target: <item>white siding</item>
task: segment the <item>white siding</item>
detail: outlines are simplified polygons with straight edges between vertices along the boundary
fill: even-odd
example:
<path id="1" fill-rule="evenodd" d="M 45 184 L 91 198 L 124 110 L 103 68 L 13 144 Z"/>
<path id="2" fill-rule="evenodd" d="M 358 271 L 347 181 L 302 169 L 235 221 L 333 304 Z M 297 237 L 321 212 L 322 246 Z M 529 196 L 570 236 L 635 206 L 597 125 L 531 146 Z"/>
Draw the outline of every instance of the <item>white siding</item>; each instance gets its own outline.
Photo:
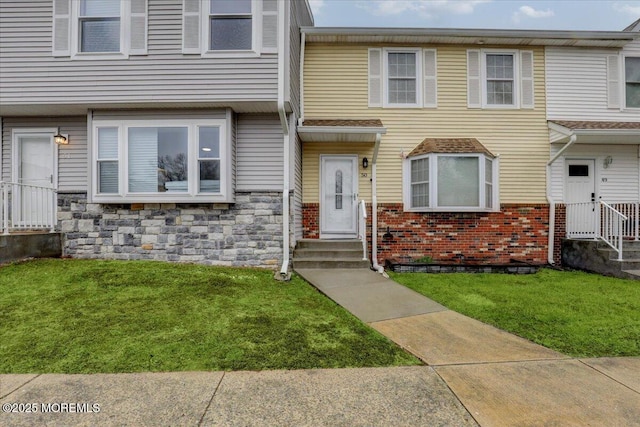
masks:
<path id="1" fill-rule="evenodd" d="M 52 0 L 2 1 L 0 5 L 0 72 L 0 106 L 19 105 L 91 104 L 96 105 L 134 103 L 167 103 L 190 102 L 206 103 L 240 101 L 275 101 L 277 94 L 277 54 L 264 54 L 259 57 L 203 58 L 198 55 L 182 55 L 182 0 L 154 0 L 149 2 L 148 41 L 148 55 L 118 60 L 71 60 L 67 57 L 52 57 Z"/>
<path id="2" fill-rule="evenodd" d="M 626 202 L 637 201 L 640 194 L 639 175 L 639 145 L 600 145 L 583 144 L 570 147 L 565 154 L 552 165 L 552 196 L 556 202 L 564 201 L 565 164 L 564 159 L 595 159 L 596 174 L 595 178 L 596 192 L 597 196 L 608 202 Z M 553 144 L 551 148 L 551 157 L 561 149 L 562 144 Z M 603 166 L 603 161 L 607 156 L 611 156 L 613 161 L 606 170 Z"/>
<path id="3" fill-rule="evenodd" d="M 278 115 L 258 115 L 244 114 L 237 116 L 237 172 L 236 191 L 264 190 L 273 191 L 282 191 L 283 179 L 283 134 Z"/>
<path id="4" fill-rule="evenodd" d="M 61 133 L 69 135 L 69 145 L 60 147 L 58 151 L 58 187 L 60 192 L 87 191 L 87 131 L 86 116 L 81 117 L 70 117 L 28 118 L 2 118 L 2 180 L 11 180 L 11 162 L 12 156 L 11 149 L 12 143 L 11 138 L 12 130 L 19 128 L 59 128 Z"/>
<path id="5" fill-rule="evenodd" d="M 547 117 L 551 120 L 567 120 L 640 121 L 640 114 L 638 110 L 624 110 L 608 108 L 607 95 L 607 55 L 617 55 L 619 51 L 613 50 L 598 50 L 571 48 L 546 47 L 546 61 Z M 621 52 L 626 55 L 640 55 L 640 39 L 625 47 Z"/>
<path id="6" fill-rule="evenodd" d="M 297 116 L 301 115 L 299 103 L 300 99 L 300 63 L 301 43 L 300 26 L 312 26 L 312 20 L 307 8 L 303 1 L 290 1 L 289 26 L 289 82 L 288 99 L 291 103 L 292 109 Z"/>
<path id="7" fill-rule="evenodd" d="M 302 169 L 302 144 L 296 131 L 292 136 L 294 147 L 294 179 L 292 188 L 294 189 L 293 207 L 294 215 L 294 228 L 295 238 L 298 240 L 303 238 L 302 208 L 303 200 Z"/>

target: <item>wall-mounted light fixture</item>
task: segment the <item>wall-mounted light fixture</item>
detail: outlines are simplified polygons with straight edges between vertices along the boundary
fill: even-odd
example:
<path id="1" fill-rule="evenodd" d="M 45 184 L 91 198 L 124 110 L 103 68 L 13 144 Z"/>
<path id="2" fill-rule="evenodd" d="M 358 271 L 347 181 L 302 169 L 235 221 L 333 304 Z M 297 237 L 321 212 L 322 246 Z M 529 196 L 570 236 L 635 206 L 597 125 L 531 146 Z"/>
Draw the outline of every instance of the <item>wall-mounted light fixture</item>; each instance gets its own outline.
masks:
<path id="1" fill-rule="evenodd" d="M 54 136 L 54 142 L 58 145 L 68 145 L 69 143 L 69 141 L 67 137 L 63 135 L 58 131 L 59 132 L 55 135 Z"/>
<path id="2" fill-rule="evenodd" d="M 606 169 L 611 165 L 613 160 L 611 156 L 607 156 L 603 161 L 603 168 Z"/>
<path id="3" fill-rule="evenodd" d="M 365 169 L 367 169 L 369 164 L 368 160 L 365 156 L 362 160 L 362 167 Z"/>

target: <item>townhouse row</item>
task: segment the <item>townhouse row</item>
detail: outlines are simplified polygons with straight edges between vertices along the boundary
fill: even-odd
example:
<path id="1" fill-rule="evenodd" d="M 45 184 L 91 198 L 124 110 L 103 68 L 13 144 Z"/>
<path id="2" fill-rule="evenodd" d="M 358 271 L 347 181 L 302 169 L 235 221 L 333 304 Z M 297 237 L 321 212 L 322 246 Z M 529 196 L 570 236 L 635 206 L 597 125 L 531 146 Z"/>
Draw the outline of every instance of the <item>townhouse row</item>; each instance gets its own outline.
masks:
<path id="1" fill-rule="evenodd" d="M 291 251 L 300 239 L 367 239 L 371 262 L 376 267 L 386 259 L 430 257 L 441 262 L 506 263 L 514 259 L 539 264 L 559 262 L 560 238 L 594 237 L 596 217 L 584 214 L 600 200 L 636 216 L 640 190 L 640 27 L 638 20 L 623 31 L 587 32 L 506 30 L 317 28 L 306 0 L 250 0 L 227 2 L 212 0 L 44 0 L 25 2 L 3 0 L 0 4 L 0 116 L 2 120 L 1 181 L 21 184 L 8 211 L 14 225 L 26 224 L 43 205 L 29 196 L 37 186 L 57 189 L 55 228 L 64 233 L 64 254 L 76 257 L 183 261 L 222 265 L 252 265 L 288 271 Z"/>

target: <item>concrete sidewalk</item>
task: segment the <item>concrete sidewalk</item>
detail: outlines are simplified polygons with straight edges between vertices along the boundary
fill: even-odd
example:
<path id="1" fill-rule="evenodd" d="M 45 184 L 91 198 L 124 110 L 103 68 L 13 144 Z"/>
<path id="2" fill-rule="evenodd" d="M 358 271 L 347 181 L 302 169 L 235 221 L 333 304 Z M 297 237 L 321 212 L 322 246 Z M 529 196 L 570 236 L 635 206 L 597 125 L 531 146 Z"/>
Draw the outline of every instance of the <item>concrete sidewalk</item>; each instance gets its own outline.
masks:
<path id="1" fill-rule="evenodd" d="M 432 426 L 477 426 L 472 418 L 432 367 L 416 367 L 247 372 L 200 372 L 78 375 L 0 375 L 0 393 L 3 412 L 0 416 L 0 425 L 5 426 L 170 426 Z M 4 413 L 6 404 L 28 404 L 15 410 L 32 410 L 32 413 Z M 92 412 L 79 413 L 77 405 L 72 413 L 61 404 L 86 404 Z"/>
<path id="2" fill-rule="evenodd" d="M 433 367 L 479 424 L 484 426 L 545 425 L 580 426 L 640 426 L 640 358 L 625 358 L 576 360 L 458 313 L 448 310 L 429 299 L 371 271 L 365 270 L 309 270 L 296 271 L 329 297 L 377 330 Z"/>

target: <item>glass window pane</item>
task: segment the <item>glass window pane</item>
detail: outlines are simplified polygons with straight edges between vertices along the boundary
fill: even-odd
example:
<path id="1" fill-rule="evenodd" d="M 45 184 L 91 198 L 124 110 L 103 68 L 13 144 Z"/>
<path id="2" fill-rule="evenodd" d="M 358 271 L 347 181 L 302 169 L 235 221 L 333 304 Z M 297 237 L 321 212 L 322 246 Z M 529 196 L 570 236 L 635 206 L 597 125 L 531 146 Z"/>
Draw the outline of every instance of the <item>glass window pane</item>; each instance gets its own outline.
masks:
<path id="1" fill-rule="evenodd" d="M 226 14 L 251 13 L 251 0 L 210 0 L 210 12 L 213 14 Z"/>
<path id="2" fill-rule="evenodd" d="M 388 53 L 389 77 L 416 77 L 416 53 Z"/>
<path id="3" fill-rule="evenodd" d="M 204 160 L 199 162 L 199 192 L 207 192 L 220 193 L 220 160 Z"/>
<path id="4" fill-rule="evenodd" d="M 493 182 L 493 173 L 492 166 L 493 162 L 491 159 L 485 158 L 485 180 L 488 184 Z"/>
<path id="5" fill-rule="evenodd" d="M 626 83 L 626 106 L 633 108 L 640 108 L 640 83 L 636 84 Z"/>
<path id="6" fill-rule="evenodd" d="M 413 208 L 420 207 L 429 207 L 429 186 L 427 182 L 422 184 L 411 184 L 411 205 Z"/>
<path id="7" fill-rule="evenodd" d="M 111 194 L 118 193 L 118 161 L 102 161 L 98 163 L 98 192 Z"/>
<path id="8" fill-rule="evenodd" d="M 625 68 L 626 82 L 633 82 L 640 83 L 640 57 L 627 57 L 625 60 Z"/>
<path id="9" fill-rule="evenodd" d="M 493 188 L 492 184 L 487 183 L 486 185 L 485 183 L 485 207 L 490 209 L 493 208 Z"/>
<path id="10" fill-rule="evenodd" d="M 408 79 L 389 79 L 389 94 L 388 98 L 390 103 L 399 104 L 416 104 L 416 83 L 415 79 L 410 80 Z"/>
<path id="11" fill-rule="evenodd" d="M 419 159 L 411 161 L 411 183 L 424 182 L 429 182 L 429 158 L 422 158 L 424 159 Z"/>
<path id="12" fill-rule="evenodd" d="M 513 81 L 487 81 L 487 103 L 491 105 L 513 105 Z"/>
<path id="13" fill-rule="evenodd" d="M 119 0 L 81 0 L 81 9 L 80 14 L 81 16 L 100 17 L 119 17 L 121 5 Z"/>
<path id="14" fill-rule="evenodd" d="M 199 127 L 199 145 L 198 158 L 220 158 L 219 147 L 220 129 L 217 127 Z"/>
<path id="15" fill-rule="evenodd" d="M 98 159 L 118 159 L 118 128 L 98 128 Z"/>
<path id="16" fill-rule="evenodd" d="M 211 18 L 211 19 L 211 38 L 210 42 L 211 50 L 250 50 L 252 46 L 252 18 Z"/>
<path id="17" fill-rule="evenodd" d="M 438 188 L 437 198 L 439 207 L 479 207 L 479 165 L 478 158 L 474 157 L 456 157 L 438 156 L 438 163 L 437 180 Z"/>
<path id="18" fill-rule="evenodd" d="M 81 52 L 120 52 L 120 19 L 115 19 L 93 20 L 81 20 Z"/>

